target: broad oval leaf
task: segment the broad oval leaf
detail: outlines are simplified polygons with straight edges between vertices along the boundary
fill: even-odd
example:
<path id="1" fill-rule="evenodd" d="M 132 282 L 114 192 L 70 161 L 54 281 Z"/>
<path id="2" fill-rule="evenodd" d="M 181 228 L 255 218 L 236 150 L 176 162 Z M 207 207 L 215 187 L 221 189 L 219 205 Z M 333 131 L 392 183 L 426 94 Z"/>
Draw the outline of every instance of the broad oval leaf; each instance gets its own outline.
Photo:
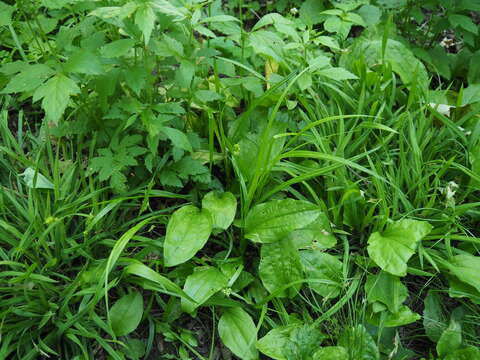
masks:
<path id="1" fill-rule="evenodd" d="M 290 199 L 276 200 L 257 205 L 250 210 L 246 218 L 245 225 L 245 237 L 255 242 L 266 243 L 271 243 L 279 240 L 295 230 L 303 228 L 310 224 L 318 218 L 322 212 L 318 206 L 309 202 L 305 201 Z"/>
<path id="2" fill-rule="evenodd" d="M 323 212 L 315 221 L 303 228 L 291 232 L 288 236 L 293 242 L 297 249 L 307 248 L 320 249 L 328 249 L 334 247 L 337 242 L 337 238 L 333 235 L 330 222 L 326 215 Z"/>
<path id="3" fill-rule="evenodd" d="M 339 295 L 343 285 L 342 272 L 343 264 L 336 257 L 318 250 L 305 250 L 300 253 L 302 264 L 305 272 L 305 276 L 309 284 L 310 288 L 325 298 L 334 298 Z"/>
<path id="4" fill-rule="evenodd" d="M 218 323 L 218 331 L 221 339 L 225 346 L 229 349 L 242 360 L 254 360 L 258 359 L 258 353 L 255 347 L 257 340 L 257 331 L 254 323 L 249 314 L 239 307 L 233 307 L 225 310 Z"/>
<path id="5" fill-rule="evenodd" d="M 114 304 L 110 310 L 110 322 L 112 329 L 117 336 L 124 336 L 135 330 L 138 326 L 143 316 L 143 299 L 140 293 L 135 291 L 122 297 Z"/>
<path id="6" fill-rule="evenodd" d="M 445 262 L 444 265 L 448 268 L 450 272 L 454 275 L 461 281 L 473 287 L 478 291 L 480 291 L 480 257 L 466 254 L 459 255 L 453 256 L 449 262 Z"/>
<path id="7" fill-rule="evenodd" d="M 286 360 L 284 353 L 284 348 L 289 339 L 291 333 L 298 325 L 293 325 L 281 326 L 271 330 L 263 337 L 258 341 L 256 346 L 259 351 L 264 354 L 273 359 L 278 360 Z"/>
<path id="8" fill-rule="evenodd" d="M 206 243 L 211 233 L 212 227 L 212 219 L 210 213 L 205 209 L 201 211 L 196 207 L 192 205 L 188 205 L 179 209 L 172 214 L 167 226 L 166 236 L 164 246 L 164 262 L 165 266 L 174 266 L 182 263 L 193 257 Z"/>
<path id="9" fill-rule="evenodd" d="M 377 326 L 388 327 L 396 327 L 406 325 L 417 321 L 421 319 L 420 315 L 412 311 L 411 309 L 404 305 L 403 304 L 395 314 L 389 311 L 377 311 L 373 314 L 368 317 L 368 321 L 373 324 Z M 384 306 L 377 302 L 372 305 L 377 305 Z"/>
<path id="10" fill-rule="evenodd" d="M 299 255 L 297 250 L 290 239 L 287 238 L 271 244 L 263 244 L 261 250 L 261 258 L 259 268 L 259 275 L 264 286 L 270 293 L 274 293 L 278 297 L 294 297 L 302 286 L 302 282 L 294 283 L 303 279 L 303 273 Z M 284 289 L 286 285 L 290 285 L 288 288 Z"/>
<path id="11" fill-rule="evenodd" d="M 439 339 L 443 331 L 446 329 L 447 325 L 446 317 L 442 309 L 442 302 L 440 296 L 437 292 L 430 290 L 427 295 L 424 301 L 423 322 L 424 329 L 426 334 L 430 340 L 436 343 Z"/>
<path id="12" fill-rule="evenodd" d="M 407 269 L 407 263 L 416 250 L 418 242 L 432 230 L 432 226 L 428 222 L 406 219 L 404 219 L 389 225 L 383 233 L 375 232 L 369 237 L 367 250 L 369 255 L 381 269 L 388 272 L 393 275 L 400 276 L 405 276 Z"/>
<path id="13" fill-rule="evenodd" d="M 348 360 L 349 356 L 347 351 L 344 347 L 338 346 L 330 346 L 326 347 L 323 347 L 318 350 L 313 356 L 313 360 Z"/>
<path id="14" fill-rule="evenodd" d="M 210 213 L 212 217 L 213 223 L 213 227 L 225 230 L 231 225 L 235 217 L 237 205 L 237 202 L 235 197 L 232 193 L 228 192 L 211 191 L 205 195 L 202 201 L 202 208 L 207 209 Z"/>
<path id="15" fill-rule="evenodd" d="M 184 298 L 181 299 L 182 310 L 191 313 L 199 306 L 202 304 L 218 291 L 227 286 L 228 279 L 216 268 L 208 266 L 204 266 L 195 269 L 193 274 L 189 275 L 186 280 L 184 287 L 184 291 L 194 302 Z"/>

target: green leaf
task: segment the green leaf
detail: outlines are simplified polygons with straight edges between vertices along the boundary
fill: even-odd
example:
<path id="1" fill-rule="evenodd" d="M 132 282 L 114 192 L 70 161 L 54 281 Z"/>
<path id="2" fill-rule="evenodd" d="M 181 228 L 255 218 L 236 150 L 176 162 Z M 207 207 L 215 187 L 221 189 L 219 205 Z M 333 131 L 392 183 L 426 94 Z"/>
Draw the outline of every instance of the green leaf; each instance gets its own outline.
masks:
<path id="1" fill-rule="evenodd" d="M 1 1 L 0 2 L 0 27 L 2 26 L 6 26 L 11 25 L 11 16 L 15 9 L 14 7 L 5 3 Z"/>
<path id="2" fill-rule="evenodd" d="M 442 333 L 447 327 L 447 323 L 446 318 L 442 310 L 442 302 L 440 296 L 437 292 L 430 290 L 427 295 L 424 301 L 423 323 L 426 335 L 428 336 L 430 340 L 437 343 Z"/>
<path id="3" fill-rule="evenodd" d="M 305 250 L 300 252 L 301 261 L 305 272 L 305 276 L 308 281 L 310 288 L 325 298 L 334 298 L 338 296 L 343 286 L 342 270 L 343 268 L 342 262 L 335 257 L 319 250 Z"/>
<path id="4" fill-rule="evenodd" d="M 181 301 L 182 310 L 190 313 L 194 312 L 197 307 L 201 305 L 214 294 L 223 288 L 227 286 L 228 279 L 216 268 L 208 266 L 201 267 L 194 268 L 194 273 L 187 277 L 184 287 L 184 291 L 188 296 L 196 302 L 193 302 L 183 297 Z"/>
<path id="5" fill-rule="evenodd" d="M 202 200 L 202 208 L 207 209 L 212 216 L 213 222 L 213 227 L 225 230 L 231 225 L 235 217 L 237 205 L 237 201 L 234 195 L 229 192 L 212 191 L 207 193 Z"/>
<path id="6" fill-rule="evenodd" d="M 143 316 L 143 299 L 141 294 L 135 291 L 122 297 L 114 304 L 110 310 L 110 322 L 112 329 L 117 336 L 123 336 L 129 334 L 137 328 Z"/>
<path id="7" fill-rule="evenodd" d="M 314 204 L 305 201 L 289 199 L 283 200 L 276 200 L 257 205 L 250 210 L 245 221 L 245 238 L 261 243 L 271 243 L 279 240 L 295 230 L 303 228 L 310 224 L 318 218 L 322 212 L 319 207 Z"/>
<path id="8" fill-rule="evenodd" d="M 312 86 L 312 77 L 310 73 L 309 72 L 305 72 L 297 79 L 297 83 L 301 91 L 302 90 L 303 91 Z"/>
<path id="9" fill-rule="evenodd" d="M 275 328 L 271 330 L 263 337 L 258 341 L 256 346 L 258 350 L 270 358 L 277 360 L 286 360 L 286 359 L 283 353 L 283 350 L 289 339 L 291 332 L 299 325 L 293 324 L 295 325 L 280 326 Z"/>
<path id="10" fill-rule="evenodd" d="M 270 244 L 263 244 L 261 250 L 261 257 L 259 267 L 259 275 L 264 286 L 270 293 L 274 293 L 278 297 L 294 297 L 298 292 L 302 285 L 301 283 L 290 284 L 292 283 L 303 279 L 303 271 L 298 252 L 291 240 L 287 238 Z M 282 289 L 289 284 L 291 285 L 286 289 Z"/>
<path id="11" fill-rule="evenodd" d="M 444 263 L 451 273 L 456 276 L 459 280 L 473 287 L 478 291 L 480 291 L 480 257 L 467 254 L 453 256 L 449 261 Z"/>
<path id="12" fill-rule="evenodd" d="M 201 211 L 193 205 L 187 205 L 174 212 L 169 221 L 167 227 L 166 236 L 164 246 L 164 260 L 165 266 L 174 266 L 182 263 L 193 257 L 206 243 L 211 233 L 212 227 L 212 219 L 210 213 L 205 209 Z"/>
<path id="13" fill-rule="evenodd" d="M 349 356 L 347 351 L 344 347 L 338 346 L 330 346 L 326 347 L 323 347 L 318 350 L 313 356 L 313 360 L 348 360 Z"/>
<path id="14" fill-rule="evenodd" d="M 257 339 L 257 330 L 251 317 L 240 307 L 232 307 L 225 310 L 220 319 L 218 325 L 218 331 L 223 344 L 242 360 L 258 360 L 258 353 L 255 347 Z"/>
<path id="15" fill-rule="evenodd" d="M 145 2 L 140 4 L 137 9 L 135 13 L 135 23 L 141 31 L 144 37 L 145 46 L 149 43 L 151 35 L 155 25 L 156 17 L 155 13 L 152 7 L 150 2 Z"/>
<path id="16" fill-rule="evenodd" d="M 378 232 L 371 234 L 368 240 L 368 245 L 367 250 L 370 257 L 383 270 L 397 276 L 405 276 L 407 269 L 407 262 L 415 253 L 418 242 L 432 230 L 432 226 L 427 222 L 414 220 L 404 219 L 388 225 L 386 230 L 382 233 Z"/>
<path id="17" fill-rule="evenodd" d="M 205 103 L 217 100 L 222 99 L 222 96 L 216 92 L 209 90 L 198 90 L 195 92 L 195 96 L 200 102 Z"/>
<path id="18" fill-rule="evenodd" d="M 71 96 L 80 93 L 80 89 L 73 80 L 61 74 L 58 74 L 53 77 L 44 84 L 37 88 L 33 96 L 33 102 L 42 99 L 42 107 L 45 111 L 47 120 L 57 123 L 63 114 L 69 102 Z"/>
<path id="19" fill-rule="evenodd" d="M 478 35 L 478 29 L 477 25 L 473 22 L 471 18 L 467 16 L 458 14 L 452 14 L 448 16 L 448 19 L 450 23 L 453 27 L 459 27 L 471 33 Z"/>
<path id="20" fill-rule="evenodd" d="M 193 149 L 185 133 L 177 129 L 169 127 L 163 127 L 162 126 L 161 131 L 163 133 L 169 138 L 173 145 L 177 146 L 179 148 L 189 152 L 193 152 Z"/>
<path id="21" fill-rule="evenodd" d="M 440 357 L 444 357 L 450 354 L 456 350 L 461 346 L 462 340 L 462 336 L 461 327 L 460 323 L 452 318 L 449 325 L 447 329 L 445 329 L 440 337 L 436 347 L 437 352 Z"/>
<path id="22" fill-rule="evenodd" d="M 480 351 L 478 348 L 472 347 L 468 347 L 468 348 L 457 350 L 450 354 L 445 357 L 444 360 L 473 360 L 480 359 Z"/>
<path id="23" fill-rule="evenodd" d="M 378 311 L 381 309 L 374 309 L 375 312 L 370 316 L 368 320 L 373 324 L 377 326 L 388 327 L 397 327 L 409 324 L 417 321 L 421 319 L 420 315 L 416 313 L 411 311 L 411 309 L 404 305 L 401 305 L 399 309 L 395 314 L 389 311 Z M 379 305 L 383 307 L 379 302 L 373 304 L 373 306 Z"/>
<path id="24" fill-rule="evenodd" d="M 333 235 L 329 219 L 327 217 L 324 213 L 321 213 L 319 217 L 313 222 L 302 228 L 289 233 L 288 237 L 292 240 L 297 249 L 307 248 L 320 249 L 328 249 L 334 247 L 337 242 L 337 238 Z"/>
<path id="25" fill-rule="evenodd" d="M 126 54 L 134 48 L 135 42 L 133 39 L 121 39 L 112 42 L 103 46 L 100 50 L 103 57 L 109 58 L 113 58 L 122 56 Z"/>
<path id="26" fill-rule="evenodd" d="M 90 75 L 98 75 L 103 73 L 103 68 L 99 58 L 94 54 L 90 52 L 83 50 L 79 50 L 71 56 L 68 60 L 65 65 L 65 70 L 68 72 L 72 72 L 85 74 Z"/>
<path id="27" fill-rule="evenodd" d="M 143 66 L 130 66 L 125 69 L 124 74 L 127 86 L 134 91 L 137 96 L 139 96 L 141 92 L 144 88 L 146 83 L 148 74 Z"/>
<path id="28" fill-rule="evenodd" d="M 469 105 L 478 102 L 480 102 L 480 84 L 471 84 L 463 91 L 462 106 L 464 106 Z"/>
<path id="29" fill-rule="evenodd" d="M 339 81 L 353 79 L 358 79 L 358 77 L 347 70 L 343 68 L 335 67 L 331 67 L 333 68 L 329 68 L 316 71 L 316 74 L 333 79 Z"/>
<path id="30" fill-rule="evenodd" d="M 365 4 L 367 5 L 364 5 L 358 9 L 358 13 L 364 20 L 367 26 L 370 26 L 375 25 L 379 23 L 382 15 L 381 10 L 377 7 L 369 4 Z"/>
<path id="31" fill-rule="evenodd" d="M 335 38 L 328 36 L 318 36 L 318 37 L 314 39 L 319 42 L 321 44 L 328 47 L 333 49 L 338 50 L 340 49 L 340 46 L 338 42 Z"/>
<path id="32" fill-rule="evenodd" d="M 1 92 L 3 94 L 23 92 L 35 90 L 37 88 L 47 79 L 54 73 L 52 69 L 45 65 L 41 64 L 36 64 L 32 65 L 23 65 L 24 69 L 19 73 L 12 77 L 6 86 Z"/>
<path id="33" fill-rule="evenodd" d="M 367 299 L 369 303 L 380 302 L 387 306 L 388 310 L 393 313 L 398 312 L 403 302 L 407 299 L 408 293 L 406 286 L 404 286 L 399 278 L 382 271 L 376 275 L 369 275 L 365 284 L 365 292 L 367 295 Z"/>
<path id="34" fill-rule="evenodd" d="M 40 173 L 35 171 L 34 169 L 29 167 L 29 168 L 24 169 L 26 170 L 21 174 L 19 175 L 23 176 L 23 178 L 26 184 L 29 188 L 42 189 L 54 189 L 54 187 L 53 183 Z M 36 172 L 36 177 L 35 175 Z"/>
<path id="35" fill-rule="evenodd" d="M 378 348 L 371 335 L 367 331 L 363 325 L 357 325 L 347 329 L 340 337 L 338 341 L 338 345 L 343 347 L 348 350 L 350 359 L 359 360 L 379 360 L 380 356 Z"/>

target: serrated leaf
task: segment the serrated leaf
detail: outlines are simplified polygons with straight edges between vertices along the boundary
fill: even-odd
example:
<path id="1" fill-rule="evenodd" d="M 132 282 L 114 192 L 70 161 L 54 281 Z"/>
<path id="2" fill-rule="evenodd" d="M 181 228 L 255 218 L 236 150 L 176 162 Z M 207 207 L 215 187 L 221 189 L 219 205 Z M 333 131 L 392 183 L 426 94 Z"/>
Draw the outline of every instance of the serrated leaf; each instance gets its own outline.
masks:
<path id="1" fill-rule="evenodd" d="M 322 212 L 319 207 L 314 204 L 305 201 L 289 199 L 283 200 L 276 200 L 257 205 L 250 210 L 245 221 L 245 238 L 249 239 L 255 242 L 266 243 L 271 243 L 279 240 L 295 230 L 303 228 L 310 224 L 318 218 Z"/>
<path id="2" fill-rule="evenodd" d="M 369 303 L 380 302 L 387 306 L 388 310 L 393 313 L 395 313 L 399 311 L 402 304 L 406 299 L 408 295 L 408 291 L 405 285 L 402 284 L 401 280 L 397 277 L 382 271 L 376 275 L 369 275 L 365 284 L 365 292 L 367 295 L 367 300 Z"/>
<path id="3" fill-rule="evenodd" d="M 234 307 L 232 308 L 227 308 L 222 315 L 218 324 L 218 331 L 223 344 L 229 348 L 236 356 L 243 360 L 258 360 L 258 353 L 255 347 L 257 339 L 257 331 L 254 323 L 250 316 L 241 307 Z"/>
<path id="4" fill-rule="evenodd" d="M 167 228 L 164 246 L 164 262 L 165 266 L 173 266 L 178 265 L 192 258 L 206 243 L 211 234 L 212 226 L 212 219 L 210 213 L 205 209 L 201 211 L 196 207 L 192 205 L 187 205 L 174 212 L 171 217 L 168 223 Z"/>
<path id="5" fill-rule="evenodd" d="M 207 193 L 202 200 L 202 207 L 208 210 L 212 216 L 213 222 L 213 227 L 225 230 L 231 225 L 235 217 L 237 205 L 237 201 L 234 195 L 229 192 L 212 191 Z"/>
<path id="6" fill-rule="evenodd" d="M 177 129 L 168 127 L 163 127 L 162 126 L 161 131 L 163 133 L 171 140 L 172 144 L 184 150 L 189 152 L 193 152 L 193 149 L 185 133 Z"/>
<path id="7" fill-rule="evenodd" d="M 19 73 L 12 77 L 6 86 L 1 92 L 5 94 L 10 93 L 14 93 L 30 91 L 34 90 L 37 88 L 47 79 L 54 73 L 52 69 L 47 66 L 43 64 L 36 64 L 32 65 L 23 65 L 24 69 Z"/>
<path id="8" fill-rule="evenodd" d="M 73 80 L 61 74 L 57 74 L 44 84 L 37 88 L 33 96 L 33 102 L 42 99 L 42 107 L 45 111 L 47 120 L 57 123 L 63 114 L 70 100 L 70 97 L 79 93 L 80 93 L 80 89 Z"/>
<path id="9" fill-rule="evenodd" d="M 187 277 L 183 290 L 194 302 L 184 298 L 181 299 L 182 310 L 190 313 L 194 312 L 197 307 L 201 305 L 206 301 L 214 294 L 223 288 L 227 286 L 228 279 L 216 268 L 208 266 L 203 266 L 205 267 L 195 268 L 194 273 Z"/>
<path id="10" fill-rule="evenodd" d="M 128 334 L 135 330 L 139 325 L 143 315 L 143 299 L 141 294 L 135 291 L 122 297 L 114 304 L 110 310 L 110 322 L 112 329 L 117 336 L 123 336 Z"/>
<path id="11" fill-rule="evenodd" d="M 278 297 L 294 297 L 298 292 L 302 285 L 301 281 L 303 278 L 303 270 L 298 252 L 290 239 L 286 238 L 270 244 L 263 244 L 261 250 L 261 256 L 259 268 L 259 272 L 260 278 L 264 286 L 270 293 L 274 293 Z M 286 289 L 283 288 L 288 285 L 291 285 Z M 300 283 L 294 283 L 298 281 Z"/>
<path id="12" fill-rule="evenodd" d="M 113 58 L 122 56 L 126 54 L 134 48 L 135 42 L 133 39 L 121 39 L 112 42 L 103 46 L 100 50 L 102 55 L 107 58 Z"/>
<path id="13" fill-rule="evenodd" d="M 103 73 L 103 68 L 99 58 L 94 54 L 90 52 L 83 50 L 79 50 L 71 56 L 69 58 L 65 65 L 65 70 L 68 72 L 73 72 L 85 74 L 90 75 L 98 75 Z"/>
<path id="14" fill-rule="evenodd" d="M 141 31 L 144 37 L 145 46 L 149 43 L 151 35 L 155 25 L 156 17 L 155 13 L 151 4 L 151 2 L 146 2 L 139 5 L 135 13 L 135 23 Z"/>
<path id="15" fill-rule="evenodd" d="M 407 261 L 415 254 L 418 242 L 432 230 L 432 226 L 427 222 L 414 220 L 404 219 L 389 225 L 383 233 L 377 232 L 371 234 L 368 240 L 368 245 L 367 250 L 370 257 L 381 269 L 388 272 L 393 275 L 400 276 L 405 276 L 407 269 Z"/>
<path id="16" fill-rule="evenodd" d="M 338 296 L 343 286 L 342 271 L 343 266 L 341 261 L 329 254 L 322 252 L 319 250 L 305 250 L 300 252 L 301 262 L 305 272 L 305 276 L 308 281 L 309 287 L 324 298 L 334 298 Z"/>

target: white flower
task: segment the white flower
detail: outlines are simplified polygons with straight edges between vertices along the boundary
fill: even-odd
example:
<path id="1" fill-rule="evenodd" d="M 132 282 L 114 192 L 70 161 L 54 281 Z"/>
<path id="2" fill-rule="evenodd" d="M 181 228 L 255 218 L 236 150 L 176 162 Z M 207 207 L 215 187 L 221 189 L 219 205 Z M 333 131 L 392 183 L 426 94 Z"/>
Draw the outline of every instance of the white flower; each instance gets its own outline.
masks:
<path id="1" fill-rule="evenodd" d="M 298 13 L 298 9 L 295 7 L 294 7 L 290 9 L 290 13 L 293 15 L 297 15 Z"/>

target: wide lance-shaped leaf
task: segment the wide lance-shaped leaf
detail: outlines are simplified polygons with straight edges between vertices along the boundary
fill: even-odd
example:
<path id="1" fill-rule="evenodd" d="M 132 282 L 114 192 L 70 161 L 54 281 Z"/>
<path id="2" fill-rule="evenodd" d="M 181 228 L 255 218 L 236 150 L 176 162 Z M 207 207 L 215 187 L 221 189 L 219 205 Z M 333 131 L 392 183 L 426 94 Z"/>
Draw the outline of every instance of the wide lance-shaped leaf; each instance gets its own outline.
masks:
<path id="1" fill-rule="evenodd" d="M 298 252 L 292 242 L 287 238 L 271 244 L 263 244 L 261 250 L 261 258 L 259 266 L 259 275 L 264 286 L 270 293 L 274 293 L 278 297 L 294 297 L 298 292 L 302 285 L 301 281 L 304 277 L 300 258 Z M 289 288 L 284 289 L 288 284 Z"/>
<path id="2" fill-rule="evenodd" d="M 143 316 L 143 298 L 139 292 L 133 292 L 126 295 L 121 298 L 114 304 L 110 310 L 110 322 L 112 329 L 117 336 L 124 336 L 135 330 L 138 326 Z"/>
<path id="3" fill-rule="evenodd" d="M 378 348 L 375 342 L 372 337 L 367 331 L 363 325 L 357 325 L 347 329 L 340 337 L 338 341 L 338 346 L 341 346 L 348 350 L 350 359 L 361 360 L 379 360 L 380 356 Z"/>
<path id="4" fill-rule="evenodd" d="M 36 90 L 33 96 L 33 100 L 34 102 L 42 99 L 42 107 L 45 112 L 47 120 L 57 123 L 63 114 L 69 102 L 71 96 L 80 93 L 80 89 L 73 80 L 61 74 L 57 74 Z"/>
<path id="5" fill-rule="evenodd" d="M 342 272 L 343 264 L 336 257 L 318 250 L 306 250 L 301 252 L 301 261 L 305 272 L 305 276 L 308 281 L 309 287 L 317 293 L 326 298 L 334 298 L 339 295 L 343 285 Z"/>
<path id="6" fill-rule="evenodd" d="M 184 291 L 188 296 L 196 302 L 193 302 L 183 297 L 181 301 L 182 310 L 191 313 L 199 306 L 207 300 L 214 294 L 223 288 L 227 286 L 228 279 L 216 268 L 208 266 L 203 266 L 205 267 L 196 268 L 193 273 L 187 277 L 184 287 Z"/>
<path id="7" fill-rule="evenodd" d="M 313 356 L 313 360 L 348 360 L 349 356 L 347 351 L 344 347 L 338 346 L 330 346 L 326 347 L 323 347 L 318 350 Z"/>
<path id="8" fill-rule="evenodd" d="M 258 353 L 255 347 L 257 340 L 257 329 L 252 319 L 249 314 L 239 307 L 232 307 L 225 310 L 220 319 L 218 325 L 218 331 L 223 344 L 242 360 L 254 360 L 258 359 Z"/>
<path id="9" fill-rule="evenodd" d="M 294 325 L 280 326 L 271 330 L 263 337 L 258 341 L 256 346 L 259 351 L 264 354 L 270 358 L 277 360 L 286 360 L 284 353 L 284 348 L 287 343 L 292 332 L 299 325 L 295 324 Z"/>
<path id="10" fill-rule="evenodd" d="M 187 205 L 174 212 L 168 223 L 167 228 L 164 246 L 164 262 L 165 266 L 174 266 L 185 262 L 194 256 L 206 243 L 211 233 L 212 227 L 212 217 L 206 209 L 201 211 L 196 207 L 192 205 Z"/>
<path id="11" fill-rule="evenodd" d="M 439 294 L 431 290 L 429 290 L 427 295 L 424 301 L 423 322 L 424 329 L 426 334 L 430 340 L 436 343 L 439 339 L 442 333 L 447 327 L 447 322 L 446 317 L 442 309 L 442 301 Z"/>
<path id="12" fill-rule="evenodd" d="M 365 284 L 365 292 L 367 295 L 367 299 L 369 303 L 380 302 L 386 306 L 390 312 L 395 313 L 399 311 L 402 304 L 406 299 L 408 295 L 408 291 L 399 278 L 382 271 L 376 275 L 369 275 Z"/>
<path id="13" fill-rule="evenodd" d="M 448 328 L 444 330 L 437 344 L 436 348 L 437 352 L 440 357 L 444 357 L 447 355 L 452 353 L 459 348 L 462 342 L 462 334 L 461 327 L 460 323 L 453 319 L 451 319 Z"/>
<path id="14" fill-rule="evenodd" d="M 456 276 L 459 280 L 473 287 L 478 291 L 480 291 L 480 257 L 466 254 L 454 256 L 450 261 L 445 263 L 446 266 L 452 274 Z"/>
<path id="15" fill-rule="evenodd" d="M 289 199 L 283 200 L 276 200 L 257 205 L 250 210 L 246 218 L 245 225 L 245 237 L 255 242 L 266 243 L 271 243 L 279 240 L 287 235 L 292 231 L 303 228 L 317 219 L 322 212 L 319 207 L 309 202 L 305 201 Z"/>
<path id="16" fill-rule="evenodd" d="M 407 269 L 407 263 L 416 250 L 418 242 L 432 230 L 432 226 L 427 222 L 405 219 L 389 225 L 383 233 L 375 232 L 369 237 L 367 250 L 370 257 L 381 269 L 388 272 L 393 275 L 400 276 L 405 276 Z"/>
<path id="17" fill-rule="evenodd" d="M 213 227 L 225 230 L 231 225 L 235 217 L 237 205 L 237 201 L 234 195 L 229 192 L 212 191 L 207 193 L 202 200 L 202 208 L 207 209 L 212 216 L 213 222 Z"/>

